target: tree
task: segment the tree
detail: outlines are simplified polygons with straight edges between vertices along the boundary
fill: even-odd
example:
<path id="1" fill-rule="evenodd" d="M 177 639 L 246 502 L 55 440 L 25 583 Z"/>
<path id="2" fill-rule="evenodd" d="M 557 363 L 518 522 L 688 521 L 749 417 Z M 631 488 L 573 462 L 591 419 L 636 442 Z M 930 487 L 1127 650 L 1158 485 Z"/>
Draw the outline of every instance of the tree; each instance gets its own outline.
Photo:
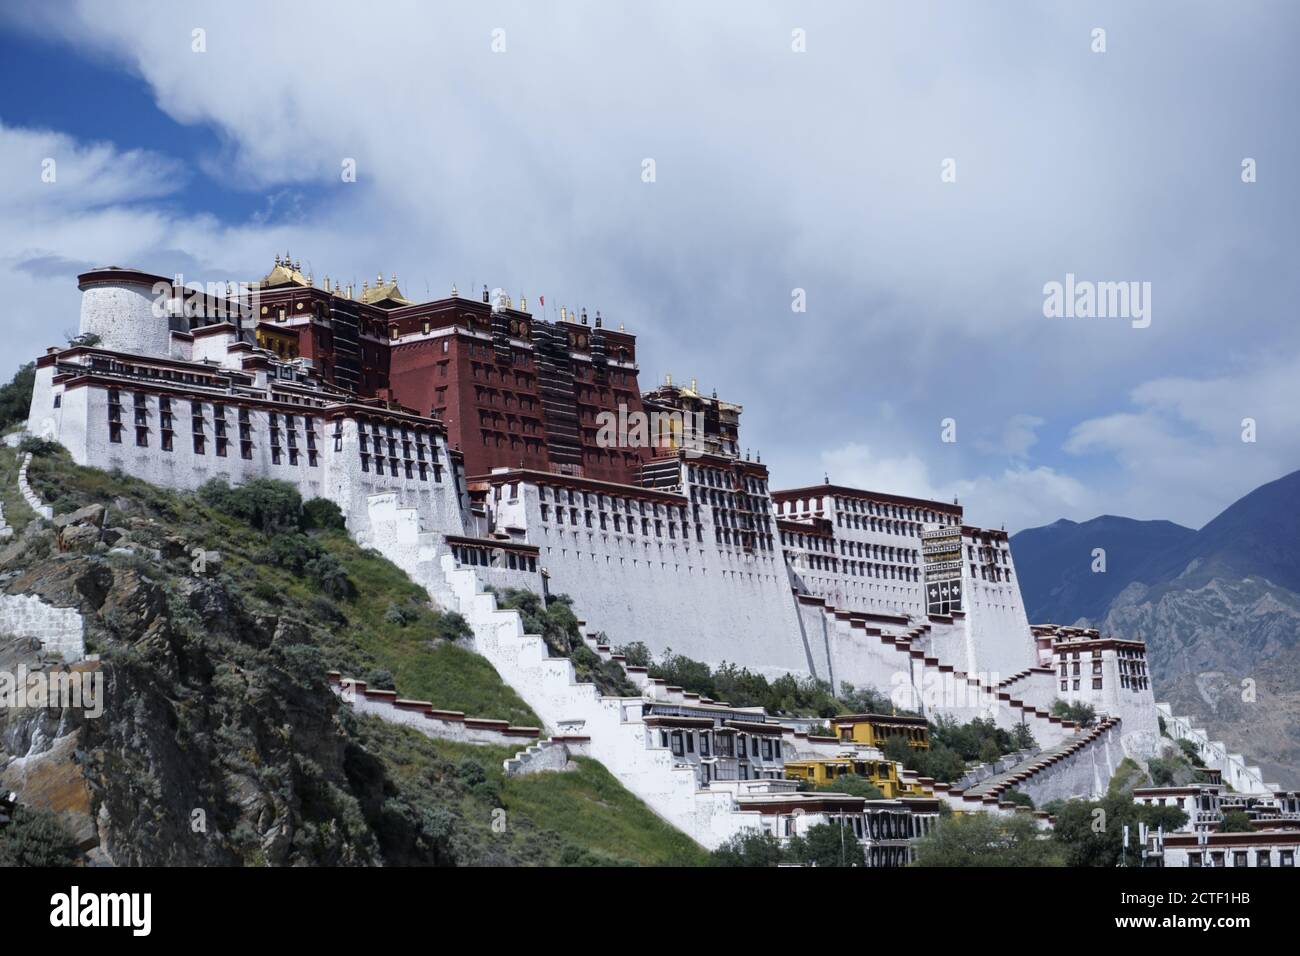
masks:
<path id="1" fill-rule="evenodd" d="M 873 800 L 884 799 L 883 793 L 866 777 L 851 773 L 839 776 L 832 782 L 818 787 L 818 791 L 842 793 Z"/>
<path id="2" fill-rule="evenodd" d="M 1033 819 L 1027 815 L 998 816 L 986 813 L 974 813 L 941 818 L 934 830 L 918 842 L 916 866 L 928 867 L 994 866 L 999 867 L 1042 867 L 1063 865 L 1063 854 L 1051 839 L 1042 835 Z"/>
<path id="3" fill-rule="evenodd" d="M 1137 843 L 1139 824 L 1144 823 L 1153 830 L 1163 826 L 1168 833 L 1186 824 L 1187 816 L 1180 808 L 1136 805 L 1129 793 L 1114 793 L 1098 801 L 1075 800 L 1054 802 L 1044 807 L 1056 817 L 1053 838 L 1064 851 L 1067 865 L 1079 867 L 1113 867 L 1126 861 L 1132 865 L 1138 865 L 1140 848 Z M 1128 825 L 1130 833 L 1130 848 L 1126 855 L 1123 849 L 1123 828 Z"/>
<path id="4" fill-rule="evenodd" d="M 786 853 L 779 840 L 771 834 L 757 829 L 747 829 L 735 835 L 711 853 L 710 862 L 712 866 L 733 867 L 774 867 L 785 861 Z"/>
<path id="5" fill-rule="evenodd" d="M 1022 722 L 1016 725 L 1012 733 L 1012 742 L 1016 750 L 1037 750 L 1038 746 L 1037 742 L 1031 730 L 1027 724 Z"/>
<path id="6" fill-rule="evenodd" d="M 1249 832 L 1253 829 L 1248 815 L 1242 810 L 1233 809 L 1223 814 L 1219 832 Z"/>
<path id="7" fill-rule="evenodd" d="M 6 430 L 15 425 L 25 423 L 29 415 L 34 384 L 35 370 L 34 362 L 21 365 L 11 381 L 0 388 L 0 430 Z"/>
<path id="8" fill-rule="evenodd" d="M 792 845 L 792 851 L 800 863 L 819 867 L 861 867 L 866 865 L 865 850 L 846 821 L 834 820 L 829 823 L 818 824 L 812 827 L 802 839 Z"/>

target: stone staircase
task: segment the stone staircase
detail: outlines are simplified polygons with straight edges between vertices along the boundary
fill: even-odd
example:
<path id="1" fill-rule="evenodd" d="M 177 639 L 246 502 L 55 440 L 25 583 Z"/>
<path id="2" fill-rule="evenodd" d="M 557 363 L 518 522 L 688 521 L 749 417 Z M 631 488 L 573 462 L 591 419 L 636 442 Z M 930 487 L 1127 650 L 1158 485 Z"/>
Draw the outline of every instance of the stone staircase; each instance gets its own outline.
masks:
<path id="1" fill-rule="evenodd" d="M 987 795 L 1000 796 L 1009 790 L 1016 789 L 1033 780 L 1035 776 L 1078 754 L 1111 729 L 1120 725 L 1116 718 L 1105 718 L 1080 734 L 1030 757 L 1010 768 L 981 781 L 968 788 L 965 793 L 982 798 Z"/>
<path id="2" fill-rule="evenodd" d="M 858 641 L 875 642 L 880 646 L 882 667 L 909 673 L 913 687 L 936 686 L 943 688 L 943 698 L 955 703 L 927 707 L 923 700 L 910 707 L 928 715 L 943 714 L 963 722 L 978 716 L 991 716 L 999 727 L 1009 730 L 1022 723 L 1028 726 L 1040 746 L 1053 747 L 1066 741 L 1079 732 L 1078 724 L 1052 715 L 1046 710 L 1026 702 L 1001 685 L 992 686 L 952 665 L 944 664 L 915 645 L 923 639 L 929 630 L 929 625 L 919 625 L 906 630 L 869 626 L 866 614 L 842 611 L 827 605 L 824 611 L 828 625 Z M 1012 679 L 1022 679 L 1032 672 L 1032 668 Z M 957 703 L 964 700 L 973 702 L 968 704 Z"/>
<path id="3" fill-rule="evenodd" d="M 724 788 L 699 789 L 693 767 L 674 761 L 668 750 L 647 747 L 645 726 L 641 720 L 642 698 L 604 697 L 592 683 L 578 681 L 570 659 L 551 657 L 543 637 L 525 632 L 519 612 L 497 607 L 494 595 L 484 590 L 472 569 L 459 567 L 452 555 L 442 555 L 441 566 L 453 605 L 468 621 L 474 633 L 476 648 L 541 718 L 561 744 L 581 737 L 589 755 L 599 761 L 657 814 L 707 848 L 716 847 L 743 828 L 756 826 L 753 815 L 740 812 L 732 794 Z M 539 753 L 528 748 L 507 762 L 507 770 L 522 768 Z M 646 676 L 643 668 L 630 668 L 628 678 L 641 686 L 662 685 Z M 665 699 L 687 702 L 700 697 L 664 685 Z M 606 659 L 618 658 L 605 646 Z"/>

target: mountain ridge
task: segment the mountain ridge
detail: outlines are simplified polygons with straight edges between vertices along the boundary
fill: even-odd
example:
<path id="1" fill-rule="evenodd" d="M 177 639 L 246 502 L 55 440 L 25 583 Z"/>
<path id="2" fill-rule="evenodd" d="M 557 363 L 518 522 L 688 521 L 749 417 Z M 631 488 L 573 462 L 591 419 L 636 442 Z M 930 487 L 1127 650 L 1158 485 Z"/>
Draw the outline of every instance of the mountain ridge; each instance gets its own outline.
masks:
<path id="1" fill-rule="evenodd" d="M 1080 523 L 1065 519 L 1016 533 L 1011 539 L 1026 609 L 1032 623 L 1080 623 L 1120 637 L 1145 641 L 1157 697 L 1167 697 L 1176 710 L 1198 719 L 1213 734 L 1268 769 L 1278 782 L 1300 786 L 1300 750 L 1295 743 L 1300 725 L 1300 470 L 1258 487 L 1231 504 L 1197 531 L 1166 521 L 1148 521 L 1105 515 Z M 1093 571 L 1096 548 L 1105 550 L 1105 572 Z M 1240 700 L 1230 704 L 1227 688 L 1235 688 Z M 1202 692 L 1211 683 L 1219 689 L 1213 696 Z"/>

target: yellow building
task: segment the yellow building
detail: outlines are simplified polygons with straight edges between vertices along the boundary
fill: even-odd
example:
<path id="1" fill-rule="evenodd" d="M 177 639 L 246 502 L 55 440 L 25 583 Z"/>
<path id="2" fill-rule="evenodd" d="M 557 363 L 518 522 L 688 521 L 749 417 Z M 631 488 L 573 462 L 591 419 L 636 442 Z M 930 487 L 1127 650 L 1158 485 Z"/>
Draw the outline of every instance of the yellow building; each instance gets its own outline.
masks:
<path id="1" fill-rule="evenodd" d="M 282 330 L 260 322 L 256 331 L 256 339 L 258 347 L 274 352 L 280 359 L 288 359 L 297 358 L 299 353 L 297 332 L 289 330 Z"/>
<path id="2" fill-rule="evenodd" d="M 858 714 L 834 717 L 829 721 L 837 729 L 841 742 L 858 744 L 880 748 L 893 739 L 904 739 L 913 749 L 929 749 L 928 724 L 925 718 L 874 714 Z"/>
<path id="3" fill-rule="evenodd" d="M 822 786 L 832 783 L 836 778 L 851 774 L 865 778 L 880 790 L 886 799 L 909 795 L 927 795 L 918 785 L 901 783 L 898 775 L 899 765 L 891 761 L 866 759 L 852 756 L 842 756 L 833 758 L 814 758 L 802 760 L 786 761 L 784 765 L 786 778 L 805 782 L 813 786 Z"/>

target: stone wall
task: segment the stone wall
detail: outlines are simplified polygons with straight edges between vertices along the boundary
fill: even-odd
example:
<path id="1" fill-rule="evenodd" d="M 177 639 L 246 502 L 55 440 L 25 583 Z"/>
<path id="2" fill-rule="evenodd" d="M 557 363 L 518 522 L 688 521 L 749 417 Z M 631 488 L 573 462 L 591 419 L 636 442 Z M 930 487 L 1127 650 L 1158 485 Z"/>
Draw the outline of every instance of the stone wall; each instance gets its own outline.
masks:
<path id="1" fill-rule="evenodd" d="M 336 672 L 331 672 L 328 677 L 332 690 L 358 713 L 376 716 L 383 720 L 412 727 L 431 737 L 475 744 L 516 745 L 521 741 L 540 737 L 540 728 L 509 725 L 508 721 L 485 718 L 468 717 L 462 712 L 436 709 L 431 702 L 403 699 L 394 691 L 367 688 L 366 682 L 342 677 Z"/>
<path id="2" fill-rule="evenodd" d="M 74 608 L 62 608 L 49 605 L 35 595 L 18 595 L 0 594 L 0 633 L 20 637 L 37 639 L 46 653 L 59 655 L 68 664 L 85 658 L 84 623 L 81 613 Z"/>

